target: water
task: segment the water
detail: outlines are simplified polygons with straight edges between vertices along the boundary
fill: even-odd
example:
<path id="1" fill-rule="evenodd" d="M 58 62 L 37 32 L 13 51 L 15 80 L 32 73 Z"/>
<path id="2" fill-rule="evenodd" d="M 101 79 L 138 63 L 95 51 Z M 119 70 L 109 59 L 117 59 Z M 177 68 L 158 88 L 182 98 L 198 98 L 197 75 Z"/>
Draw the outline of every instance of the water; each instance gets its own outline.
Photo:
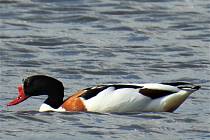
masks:
<path id="1" fill-rule="evenodd" d="M 210 72 L 210 1 L 204 0 L 150 0 L 130 1 L 108 0 L 7 0 L 0 0 L 0 57 L 1 61 L 0 82 L 0 139 L 15 139 L 19 140 L 38 139 L 85 139 L 89 140 L 96 139 L 149 139 L 210 139 L 210 108 L 209 110 Z M 42 113 L 36 112 L 46 96 L 34 97 L 16 106 L 8 108 L 4 106 L 17 95 L 17 86 L 23 78 L 35 74 L 43 74 L 52 76 L 62 81 L 65 86 L 65 93 L 66 97 L 70 95 L 75 91 L 79 89 L 103 83 L 137 83 L 174 81 L 179 80 L 192 82 L 203 86 L 200 90 L 189 97 L 184 104 L 173 113 L 150 113 L 128 114 L 108 114 L 86 113 Z"/>

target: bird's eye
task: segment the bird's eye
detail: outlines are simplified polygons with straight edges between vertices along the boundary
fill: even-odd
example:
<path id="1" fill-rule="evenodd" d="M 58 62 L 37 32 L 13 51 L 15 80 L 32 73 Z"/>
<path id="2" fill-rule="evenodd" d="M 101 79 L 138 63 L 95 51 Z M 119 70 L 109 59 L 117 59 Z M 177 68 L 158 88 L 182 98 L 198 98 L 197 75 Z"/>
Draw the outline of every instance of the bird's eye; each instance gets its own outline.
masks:
<path id="1" fill-rule="evenodd" d="M 25 80 L 25 79 L 23 77 L 22 82 L 23 84 Z"/>

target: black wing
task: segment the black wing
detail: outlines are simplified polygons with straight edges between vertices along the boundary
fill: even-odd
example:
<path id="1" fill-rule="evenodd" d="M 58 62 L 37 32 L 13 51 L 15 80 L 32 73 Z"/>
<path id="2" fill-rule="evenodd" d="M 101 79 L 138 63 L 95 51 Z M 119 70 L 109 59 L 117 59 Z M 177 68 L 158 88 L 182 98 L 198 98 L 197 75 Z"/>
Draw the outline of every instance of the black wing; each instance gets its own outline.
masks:
<path id="1" fill-rule="evenodd" d="M 168 95 L 176 93 L 173 91 L 165 90 L 157 89 L 153 89 L 143 88 L 138 91 L 145 96 L 149 97 L 153 99 L 155 99 L 163 97 Z"/>
<path id="2" fill-rule="evenodd" d="M 79 96 L 85 99 L 86 100 L 87 100 L 95 96 L 102 91 L 110 87 L 114 87 L 115 89 L 116 90 L 122 88 L 132 88 L 136 89 L 140 88 L 138 89 L 142 88 L 141 86 L 133 85 L 125 85 L 121 84 L 123 85 L 101 85 L 94 87 L 83 89 L 87 91 L 85 92 L 81 95 Z"/>

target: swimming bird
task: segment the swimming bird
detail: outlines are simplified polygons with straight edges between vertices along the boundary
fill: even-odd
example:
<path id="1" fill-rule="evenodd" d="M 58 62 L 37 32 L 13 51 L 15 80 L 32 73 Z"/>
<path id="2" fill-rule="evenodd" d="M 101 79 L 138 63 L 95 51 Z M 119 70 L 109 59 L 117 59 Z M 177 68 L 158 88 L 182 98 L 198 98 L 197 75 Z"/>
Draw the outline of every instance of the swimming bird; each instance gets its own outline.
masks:
<path id="1" fill-rule="evenodd" d="M 198 90 L 200 86 L 185 82 L 158 83 L 134 84 L 111 84 L 99 85 L 79 90 L 63 101 L 64 95 L 64 87 L 62 83 L 58 80 L 52 77 L 47 76 L 43 75 L 35 75 L 27 78 L 23 80 L 23 84 L 19 85 L 18 88 L 19 94 L 17 98 L 7 104 L 9 106 L 15 105 L 20 103 L 32 96 L 47 95 L 49 96 L 47 98 L 41 106 L 39 110 L 40 112 L 51 111 L 74 111 L 78 112 L 82 111 L 91 112 L 98 112 L 102 113 L 109 112 L 121 113 L 126 112 L 172 112 L 178 108 L 187 98 L 190 94 Z"/>

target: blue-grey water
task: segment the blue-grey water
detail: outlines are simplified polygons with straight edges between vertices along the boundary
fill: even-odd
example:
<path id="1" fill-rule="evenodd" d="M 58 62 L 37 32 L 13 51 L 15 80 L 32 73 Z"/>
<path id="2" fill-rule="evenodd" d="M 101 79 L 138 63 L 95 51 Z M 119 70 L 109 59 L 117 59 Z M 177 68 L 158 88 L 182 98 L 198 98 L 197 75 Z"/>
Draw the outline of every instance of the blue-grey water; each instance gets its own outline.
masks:
<path id="1" fill-rule="evenodd" d="M 5 140 L 13 139 L 20 140 L 35 140 L 39 139 L 50 140 L 54 139 L 89 140 L 134 139 L 157 139 L 161 140 L 168 139 L 178 140 L 195 139 L 210 139 L 210 1 L 206 0 L 134 0 L 127 1 L 119 0 L 0 0 L 0 139 Z M 99 84 L 110 83 L 136 83 L 177 81 L 186 81 L 201 85 L 201 89 L 189 97 L 182 106 L 173 113 L 157 113 L 117 114 L 77 113 L 59 113 L 55 112 L 41 113 L 36 111 L 47 96 L 34 97 L 14 107 L 5 107 L 7 103 L 17 96 L 17 85 L 22 82 L 22 78 L 36 74 L 43 74 L 52 76 L 62 81 L 65 86 L 65 98 L 79 89 Z"/>

